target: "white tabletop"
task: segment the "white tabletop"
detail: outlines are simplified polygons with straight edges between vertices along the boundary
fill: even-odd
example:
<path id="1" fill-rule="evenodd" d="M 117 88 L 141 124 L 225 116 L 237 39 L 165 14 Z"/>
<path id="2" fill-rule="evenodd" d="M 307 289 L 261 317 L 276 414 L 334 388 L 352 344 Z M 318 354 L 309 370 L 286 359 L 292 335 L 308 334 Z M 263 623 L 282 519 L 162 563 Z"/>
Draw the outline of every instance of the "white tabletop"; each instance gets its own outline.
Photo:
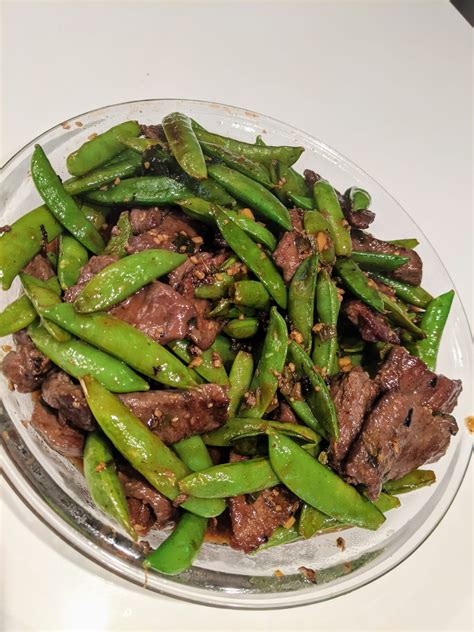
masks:
<path id="1" fill-rule="evenodd" d="M 64 2 L 3 2 L 3 76 L 2 161 L 40 132 L 73 115 L 110 103 L 156 97 L 187 97 L 229 103 L 266 113 L 312 133 L 354 160 L 387 188 L 418 222 L 442 257 L 466 306 L 472 316 L 472 217 L 471 96 L 472 30 L 447 1 L 339 2 L 168 3 Z M 228 612 L 189 604 L 151 594 L 114 577 L 71 550 L 25 508 L 11 490 L 3 487 L 1 567 L 3 587 L 0 597 L 4 631 L 95 630 L 225 631 L 232 630 L 469 630 L 472 624 L 472 468 L 450 511 L 426 543 L 398 568 L 363 589 L 324 604 L 277 612 Z"/>

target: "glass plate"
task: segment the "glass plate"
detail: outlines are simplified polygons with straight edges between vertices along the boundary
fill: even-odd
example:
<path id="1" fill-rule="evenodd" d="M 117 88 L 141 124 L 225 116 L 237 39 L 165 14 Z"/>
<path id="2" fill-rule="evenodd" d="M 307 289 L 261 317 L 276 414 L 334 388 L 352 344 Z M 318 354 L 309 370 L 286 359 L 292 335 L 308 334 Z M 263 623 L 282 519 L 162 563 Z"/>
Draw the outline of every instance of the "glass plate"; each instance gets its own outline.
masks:
<path id="1" fill-rule="evenodd" d="M 4 378 L 0 379 L 0 390 L 4 408 L 1 413 L 4 471 L 11 484 L 26 504 L 66 542 L 108 570 L 152 591 L 203 604 L 242 608 L 281 608 L 319 602 L 351 591 L 376 579 L 404 560 L 428 537 L 447 511 L 462 481 L 471 454 L 471 440 L 464 424 L 471 398 L 470 331 L 461 303 L 456 297 L 440 350 L 439 370 L 450 377 L 463 379 L 464 391 L 455 412 L 460 428 L 445 457 L 433 466 L 437 476 L 436 485 L 401 497 L 402 507 L 388 513 L 386 522 L 376 533 L 355 528 L 342 532 L 347 547 L 342 552 L 336 545 L 337 533 L 330 534 L 268 550 L 250 557 L 224 546 L 205 544 L 193 568 L 178 577 L 168 577 L 150 571 L 146 576 L 141 566 L 142 549 L 112 527 L 106 517 L 92 505 L 81 474 L 73 464 L 50 449 L 24 420 L 29 420 L 32 406 L 30 396 L 9 391 Z M 268 144 L 301 144 L 307 149 L 298 163 L 298 169 L 313 168 L 342 190 L 354 184 L 370 190 L 377 215 L 374 231 L 378 237 L 389 239 L 416 237 L 421 243 L 418 250 L 424 261 L 424 286 L 435 295 L 454 286 L 440 259 L 416 224 L 390 195 L 362 170 L 325 144 L 288 125 L 256 113 L 220 104 L 187 100 L 160 99 L 112 105 L 83 114 L 46 132 L 19 151 L 3 168 L 1 225 L 10 223 L 41 202 L 28 173 L 34 141 L 41 144 L 61 176 L 65 176 L 65 157 L 93 133 L 98 133 L 126 119 L 136 119 L 143 123 L 157 123 L 170 111 L 183 111 L 211 130 L 252 142 L 260 133 Z M 2 308 L 19 294 L 19 283 L 17 279 L 8 293 L 2 292 L 0 298 Z M 303 566 L 316 570 L 316 583 L 311 583 L 297 570 Z M 153 547 L 166 535 L 162 532 L 146 538 Z M 12 343 L 10 338 L 3 338 L 2 344 Z"/>

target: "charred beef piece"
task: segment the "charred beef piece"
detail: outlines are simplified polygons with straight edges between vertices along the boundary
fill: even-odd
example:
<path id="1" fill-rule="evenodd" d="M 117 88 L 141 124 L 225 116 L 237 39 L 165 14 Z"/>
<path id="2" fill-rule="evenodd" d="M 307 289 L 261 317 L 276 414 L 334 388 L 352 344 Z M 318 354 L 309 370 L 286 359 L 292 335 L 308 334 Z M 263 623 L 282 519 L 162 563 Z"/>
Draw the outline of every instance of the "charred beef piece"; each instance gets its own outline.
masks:
<path id="1" fill-rule="evenodd" d="M 176 391 L 172 390 L 164 390 L 123 394 L 119 396 L 125 405 L 144 423 L 168 445 L 175 443 L 194 434 L 199 434 L 213 430 L 221 426 L 227 419 L 227 413 L 229 401 L 225 388 L 215 384 L 206 384 L 191 390 Z"/>
<path id="2" fill-rule="evenodd" d="M 32 392 L 40 387 L 48 372 L 51 367 L 51 362 L 34 345 L 31 339 L 24 329 L 14 334 L 13 338 L 16 345 L 16 349 L 9 352 L 3 359 L 1 365 L 1 369 L 6 378 L 13 384 L 18 392 L 25 393 Z"/>
<path id="3" fill-rule="evenodd" d="M 332 382 L 330 392 L 336 409 L 339 425 L 339 438 L 336 442 L 333 438 L 330 443 L 329 456 L 330 462 L 333 467 L 340 469 L 341 463 L 345 458 L 352 444 L 360 432 L 366 413 L 371 407 L 379 392 L 379 387 L 360 366 L 356 366 L 348 373 L 335 377 Z"/>
<path id="4" fill-rule="evenodd" d="M 190 328 L 190 320 L 197 319 L 198 313 L 193 302 L 188 300 L 168 285 L 159 281 L 156 281 L 148 285 L 109 311 L 112 315 L 132 325 L 153 339 L 163 344 L 186 337 Z"/>
<path id="5" fill-rule="evenodd" d="M 401 247 L 375 238 L 371 235 L 358 230 L 353 230 L 351 234 L 352 238 L 352 246 L 354 251 L 375 252 L 390 254 L 399 254 L 397 255 L 408 257 L 409 261 L 389 274 L 394 278 L 414 285 L 420 285 L 422 278 L 422 260 L 414 250 Z"/>
<path id="6" fill-rule="evenodd" d="M 196 253 L 204 241 L 197 231 L 193 222 L 182 213 L 178 211 L 168 211 L 155 207 L 148 210 L 132 210 L 130 216 L 131 225 L 135 236 L 130 238 L 126 249 L 129 254 L 152 248 L 159 248 L 184 253 Z"/>
<path id="7" fill-rule="evenodd" d="M 292 231 L 286 231 L 281 238 L 273 254 L 273 259 L 277 265 L 282 269 L 284 280 L 288 283 L 292 278 L 301 262 L 313 253 L 313 245 L 307 234 L 304 232 L 303 219 L 304 212 L 299 209 L 291 209 L 290 213 L 293 229 Z"/>
<path id="8" fill-rule="evenodd" d="M 141 134 L 147 138 L 154 140 L 159 140 L 164 143 L 166 143 L 166 137 L 162 125 L 140 125 Z"/>
<path id="9" fill-rule="evenodd" d="M 50 372 L 42 386 L 42 400 L 52 408 L 58 411 L 59 420 L 63 422 L 68 422 L 73 426 L 82 430 L 91 431 L 95 429 L 96 425 L 87 403 L 81 387 L 73 382 L 69 376 L 62 371 Z"/>
<path id="10" fill-rule="evenodd" d="M 321 176 L 312 170 L 308 169 L 305 169 L 303 173 L 306 183 L 312 194 L 313 190 L 314 184 L 322 179 L 322 176 Z"/>
<path id="11" fill-rule="evenodd" d="M 85 286 L 95 275 L 114 262 L 118 261 L 118 257 L 110 255 L 100 255 L 98 256 L 92 256 L 86 264 L 82 268 L 77 283 L 66 290 L 64 297 L 65 302 L 74 302 L 79 294 Z"/>
<path id="12" fill-rule="evenodd" d="M 23 268 L 23 272 L 24 272 L 42 281 L 45 281 L 51 278 L 56 274 L 51 264 L 47 258 L 43 254 L 38 254 Z"/>
<path id="13" fill-rule="evenodd" d="M 71 427 L 67 424 L 60 422 L 56 414 L 38 400 L 35 402 L 30 424 L 42 437 L 47 442 L 50 447 L 63 455 L 69 457 L 81 457 L 83 452 L 84 438 L 83 433 Z"/>
<path id="14" fill-rule="evenodd" d="M 341 205 L 345 218 L 351 227 L 358 229 L 367 229 L 374 220 L 375 218 L 375 213 L 368 209 L 363 209 L 356 211 L 351 210 L 351 204 L 348 190 L 343 196 L 344 204 Z"/>
<path id="15" fill-rule="evenodd" d="M 157 227 L 162 223 L 162 210 L 158 207 L 153 207 L 146 210 L 142 209 L 131 209 L 129 217 L 133 235 L 139 235 Z"/>
<path id="16" fill-rule="evenodd" d="M 298 424 L 298 420 L 290 406 L 284 402 L 280 402 L 278 410 L 273 415 L 276 420 L 286 423 L 291 423 Z"/>
<path id="17" fill-rule="evenodd" d="M 278 486 L 271 489 L 264 489 L 252 503 L 250 496 L 241 496 L 233 497 L 228 499 L 233 534 L 229 544 L 234 548 L 243 550 L 247 554 L 266 542 L 276 528 L 285 524 L 298 509 L 299 502 L 285 487 Z"/>
<path id="18" fill-rule="evenodd" d="M 140 538 L 146 536 L 153 527 L 155 523 L 155 518 L 150 505 L 134 497 L 126 497 L 130 519 L 130 523 Z"/>
<path id="19" fill-rule="evenodd" d="M 349 300 L 344 305 L 344 312 L 348 319 L 358 328 L 362 338 L 369 342 L 381 341 L 399 345 L 400 341 L 398 334 L 392 329 L 386 318 L 383 314 L 377 312 L 361 301 L 359 300 Z"/>

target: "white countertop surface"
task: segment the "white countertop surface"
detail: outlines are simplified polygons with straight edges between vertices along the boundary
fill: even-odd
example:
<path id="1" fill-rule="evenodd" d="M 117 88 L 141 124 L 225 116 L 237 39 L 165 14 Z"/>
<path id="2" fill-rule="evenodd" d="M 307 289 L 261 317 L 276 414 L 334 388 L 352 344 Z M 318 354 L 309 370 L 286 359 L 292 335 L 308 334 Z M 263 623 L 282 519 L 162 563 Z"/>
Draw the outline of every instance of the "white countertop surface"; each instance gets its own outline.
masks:
<path id="1" fill-rule="evenodd" d="M 447 267 L 472 320 L 472 29 L 447 1 L 327 2 L 77 2 L 64 0 L 60 2 L 2 2 L 3 48 L 1 163 L 36 135 L 65 119 L 98 106 L 135 99 L 166 97 L 195 98 L 233 104 L 265 113 L 304 129 L 353 159 L 393 194 L 426 233 Z M 369 586 L 329 602 L 292 610 L 272 612 L 227 611 L 192 605 L 149 593 L 99 569 L 54 535 L 2 484 L 0 629 L 6 632 L 157 630 L 161 631 L 341 630 L 471 630 L 472 623 L 472 466 L 453 505 L 433 535 L 403 564 Z"/>

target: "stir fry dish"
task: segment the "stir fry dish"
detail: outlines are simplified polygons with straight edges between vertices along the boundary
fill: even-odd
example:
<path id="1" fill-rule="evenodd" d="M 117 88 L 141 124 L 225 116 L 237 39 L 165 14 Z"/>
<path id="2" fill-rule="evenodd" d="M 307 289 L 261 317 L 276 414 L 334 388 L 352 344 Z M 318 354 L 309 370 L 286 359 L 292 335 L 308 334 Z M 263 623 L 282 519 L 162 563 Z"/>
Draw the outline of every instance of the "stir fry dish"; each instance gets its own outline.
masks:
<path id="1" fill-rule="evenodd" d="M 434 471 L 418 468 L 442 458 L 458 428 L 452 413 L 462 388 L 461 382 L 436 373 L 436 358 L 454 294 L 452 290 L 434 297 L 422 287 L 422 264 L 414 238 L 380 240 L 367 231 L 375 218 L 369 192 L 353 185 L 342 194 L 315 171 L 294 169 L 303 147 L 270 146 L 259 136 L 253 145 L 213 133 L 182 113 L 170 113 L 156 126 L 127 121 L 87 140 L 66 159 L 69 178 L 62 182 L 39 144 L 31 156 L 31 175 L 43 204 L 0 230 L 0 282 L 7 291 L 18 275 L 23 293 L 0 313 L 0 336 L 13 335 L 15 346 L 5 345 L 2 371 L 12 390 L 34 394 L 31 426 L 49 446 L 64 456 L 82 459 L 85 481 L 96 506 L 133 539 L 143 538 L 152 530 L 167 528 L 168 538 L 144 559 L 144 566 L 169 575 L 181 573 L 192 565 L 204 541 L 229 545 L 247 554 L 348 527 L 376 530 L 386 521 L 385 513 L 400 506 L 398 495 L 436 482 Z"/>

